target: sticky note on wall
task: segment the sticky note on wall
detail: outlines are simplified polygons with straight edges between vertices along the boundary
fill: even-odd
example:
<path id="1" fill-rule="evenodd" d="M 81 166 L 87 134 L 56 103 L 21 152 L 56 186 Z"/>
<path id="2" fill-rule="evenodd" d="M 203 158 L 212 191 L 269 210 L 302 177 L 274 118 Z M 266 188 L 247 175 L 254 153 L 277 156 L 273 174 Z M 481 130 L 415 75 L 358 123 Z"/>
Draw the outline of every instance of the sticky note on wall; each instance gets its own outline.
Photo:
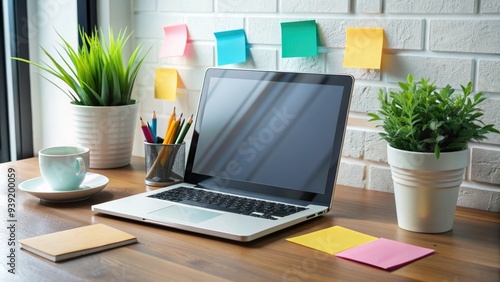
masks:
<path id="1" fill-rule="evenodd" d="M 160 58 L 168 57 L 183 56 L 186 48 L 187 40 L 187 26 L 184 24 L 179 24 L 181 25 L 167 26 L 164 27 L 164 38 L 160 52 Z"/>
<path id="2" fill-rule="evenodd" d="M 154 97 L 158 99 L 168 100 L 175 101 L 176 99 L 177 88 L 182 88 L 184 86 L 180 78 L 176 69 L 162 68 L 157 68 L 155 78 Z"/>
<path id="3" fill-rule="evenodd" d="M 310 21 L 287 22 L 281 23 L 282 47 L 282 58 L 295 57 L 309 57 L 317 55 L 317 47 L 318 43 L 317 36 L 317 28 L 315 20 L 308 20 Z"/>
<path id="4" fill-rule="evenodd" d="M 346 28 L 346 41 L 344 58 L 343 67 L 350 68 L 361 68 L 380 69 L 381 65 L 382 52 L 384 39 L 384 32 L 383 28 Z"/>
<path id="5" fill-rule="evenodd" d="M 232 30 L 228 31 L 216 32 L 214 34 L 216 38 L 217 52 L 217 66 L 228 64 L 240 63 L 246 61 L 246 38 L 245 33 L 243 29 L 239 29 L 237 30 Z"/>

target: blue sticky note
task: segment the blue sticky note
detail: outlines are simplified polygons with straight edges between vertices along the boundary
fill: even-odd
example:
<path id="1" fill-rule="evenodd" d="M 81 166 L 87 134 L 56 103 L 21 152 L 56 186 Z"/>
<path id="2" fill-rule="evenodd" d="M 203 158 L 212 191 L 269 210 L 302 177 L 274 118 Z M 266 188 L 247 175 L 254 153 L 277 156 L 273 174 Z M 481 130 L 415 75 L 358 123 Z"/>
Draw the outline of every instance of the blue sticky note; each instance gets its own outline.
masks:
<path id="1" fill-rule="evenodd" d="M 246 38 L 245 33 L 243 29 L 233 30 L 228 31 L 216 32 L 214 34 L 216 38 L 217 50 L 217 66 L 228 64 L 240 63 L 246 61 Z"/>

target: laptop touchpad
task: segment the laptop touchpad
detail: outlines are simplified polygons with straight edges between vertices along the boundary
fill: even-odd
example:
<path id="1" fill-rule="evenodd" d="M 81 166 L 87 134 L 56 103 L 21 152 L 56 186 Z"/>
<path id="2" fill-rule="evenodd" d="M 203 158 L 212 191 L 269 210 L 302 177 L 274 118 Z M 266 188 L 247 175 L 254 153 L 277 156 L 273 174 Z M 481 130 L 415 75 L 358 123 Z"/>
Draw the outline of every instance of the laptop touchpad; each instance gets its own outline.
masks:
<path id="1" fill-rule="evenodd" d="M 194 208 L 183 206 L 173 205 L 171 206 L 148 213 L 157 220 L 161 221 L 170 220 L 180 221 L 192 223 L 198 223 L 214 218 L 223 214 L 215 212 Z"/>

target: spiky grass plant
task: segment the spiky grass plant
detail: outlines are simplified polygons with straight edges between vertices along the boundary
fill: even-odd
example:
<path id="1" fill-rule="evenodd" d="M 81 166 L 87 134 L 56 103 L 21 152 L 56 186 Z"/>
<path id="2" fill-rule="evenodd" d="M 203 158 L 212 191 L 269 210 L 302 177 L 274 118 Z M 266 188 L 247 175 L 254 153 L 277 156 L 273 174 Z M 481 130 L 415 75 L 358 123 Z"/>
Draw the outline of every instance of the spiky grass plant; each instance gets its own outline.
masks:
<path id="1" fill-rule="evenodd" d="M 477 106 L 486 99 L 481 92 L 472 95 L 472 83 L 468 82 L 467 86 L 461 86 L 463 94 L 454 94 L 454 90 L 448 85 L 437 92 L 435 85 L 427 80 L 414 81 L 413 76 L 409 74 L 406 82 L 399 82 L 400 92 L 384 93 L 380 88 L 378 99 L 381 103 L 381 108 L 375 113 L 369 113 L 370 121 L 382 121 L 383 132 L 379 133 L 381 137 L 387 141 L 391 147 L 402 150 L 418 152 L 433 152 L 438 159 L 441 152 L 447 152 L 463 150 L 467 147 L 469 141 L 480 141 L 485 139 L 488 133 L 500 133 L 492 124 L 484 124 L 481 119 L 484 112 Z"/>
<path id="2" fill-rule="evenodd" d="M 63 52 L 57 50 L 57 56 L 50 54 L 46 49 L 42 48 L 43 53 L 49 58 L 50 64 L 46 62 L 38 63 L 21 58 L 14 59 L 31 64 L 62 80 L 70 89 L 63 89 L 48 78 L 43 76 L 67 95 L 73 104 L 89 106 L 115 106 L 132 104 L 136 102 L 131 98 L 133 85 L 140 67 L 144 60 L 145 56 L 140 57 L 141 47 L 135 49 L 126 64 L 123 59 L 123 50 L 131 34 L 127 35 L 126 30 L 119 32 L 118 37 L 114 37 L 112 29 L 109 29 L 109 39 L 108 43 L 102 43 L 100 36 L 103 32 L 96 29 L 89 35 L 80 29 L 81 48 L 75 49 L 59 34 L 62 41 L 61 45 Z"/>

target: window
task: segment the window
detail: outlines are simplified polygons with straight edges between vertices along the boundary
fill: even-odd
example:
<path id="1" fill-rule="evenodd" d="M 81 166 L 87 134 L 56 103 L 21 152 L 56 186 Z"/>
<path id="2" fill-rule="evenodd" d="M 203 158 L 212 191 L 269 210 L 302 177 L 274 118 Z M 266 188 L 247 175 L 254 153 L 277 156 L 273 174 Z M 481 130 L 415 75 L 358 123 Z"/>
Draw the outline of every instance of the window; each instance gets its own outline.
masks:
<path id="1" fill-rule="evenodd" d="M 4 0 L 0 6 L 2 18 L 0 22 L 0 137 L 0 163 L 34 156 L 31 101 L 31 91 L 29 83 L 24 83 L 30 80 L 29 65 L 15 61 L 10 61 L 10 57 L 15 56 L 29 59 L 29 48 L 28 25 L 25 24 L 28 17 L 27 10 L 27 0 Z M 97 24 L 97 0 L 77 0 L 78 23 L 85 32 L 91 32 Z"/>
<path id="2" fill-rule="evenodd" d="M 2 90 L 0 99 L 1 103 L 2 113 L 0 117 L 1 130 L 0 147 L 1 162 L 9 161 L 13 158 L 20 159 L 33 156 L 33 149 L 30 84 L 24 82 L 29 80 L 29 66 L 12 61 L 10 65 L 7 62 L 11 56 L 29 58 L 29 45 L 27 25 L 23 24 L 23 20 L 27 18 L 27 0 L 10 0 L 2 2 L 2 15 L 4 15 L 2 25 L 1 48 L 3 52 L 1 53 L 2 67 L 0 78 L 0 82 Z M 8 97 L 9 81 L 11 81 L 12 95 Z M 4 49 L 7 43 L 7 50 Z M 7 67 L 12 66 L 10 70 Z"/>
<path id="3" fill-rule="evenodd" d="M 5 162 L 10 160 L 9 147 L 8 112 L 7 87 L 7 77 L 6 72 L 5 57 L 4 55 L 0 55 L 0 163 Z M 0 54 L 4 54 L 5 54 L 5 41 L 4 24 L 3 19 L 0 23 Z M 0 5 L 0 14 L 4 16 L 3 9 L 3 5 Z"/>

